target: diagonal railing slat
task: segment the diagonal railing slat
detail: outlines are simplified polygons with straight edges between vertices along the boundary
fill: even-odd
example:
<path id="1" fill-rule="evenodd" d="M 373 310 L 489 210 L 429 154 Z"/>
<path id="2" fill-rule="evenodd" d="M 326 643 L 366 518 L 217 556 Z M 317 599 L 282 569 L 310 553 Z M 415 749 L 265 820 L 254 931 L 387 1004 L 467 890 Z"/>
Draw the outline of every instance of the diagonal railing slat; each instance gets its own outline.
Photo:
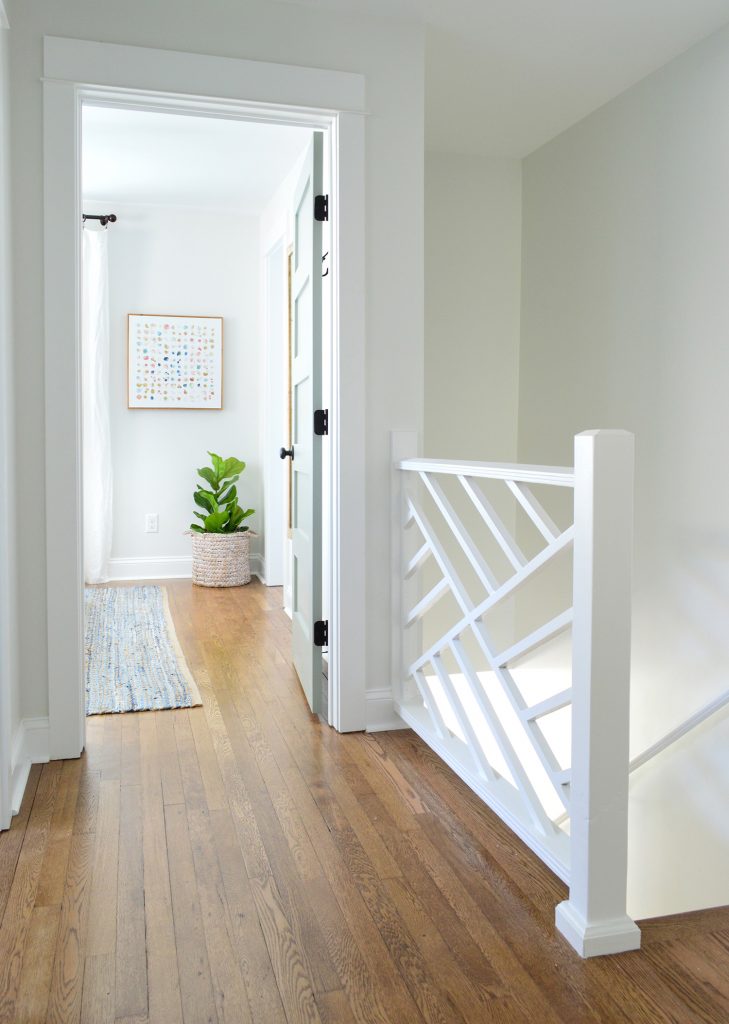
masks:
<path id="1" fill-rule="evenodd" d="M 440 640 L 421 655 L 408 666 L 408 672 L 412 672 L 430 662 L 432 655 L 438 651 L 443 644 L 460 635 L 470 627 L 472 623 L 480 619 L 529 580 L 535 577 L 557 555 L 572 544 L 574 532 L 573 527 L 569 527 L 551 544 L 546 547 L 503 584 L 492 595 L 473 607 L 472 611 L 464 616 L 446 632 Z"/>
<path id="2" fill-rule="evenodd" d="M 507 486 L 539 531 L 547 541 L 552 541 L 559 535 L 560 530 L 545 510 L 526 483 L 513 480 L 508 480 Z"/>
<path id="3" fill-rule="evenodd" d="M 478 771 L 487 779 L 493 781 L 495 777 L 495 773 L 484 753 L 483 748 L 453 683 L 450 675 L 445 668 L 440 655 L 435 655 L 432 661 L 434 669 L 465 738 L 468 754 L 473 760 Z"/>
<path id="4" fill-rule="evenodd" d="M 458 664 L 469 683 L 472 691 L 503 757 L 505 762 L 524 798 L 535 826 L 545 834 L 554 830 L 554 826 L 545 812 L 544 808 L 521 761 L 516 753 L 499 717 L 479 680 L 462 643 L 455 639 L 450 645 Z"/>
<path id="5" fill-rule="evenodd" d="M 573 617 L 573 609 L 569 608 L 505 650 L 496 655 L 496 661 L 499 666 L 504 667 L 510 663 L 534 651 L 539 647 L 548 642 L 571 626 Z"/>
<path id="6" fill-rule="evenodd" d="M 465 528 L 461 520 L 446 497 L 440 484 L 425 473 L 419 473 L 420 477 L 466 556 L 475 572 L 485 588 L 488 594 L 492 594 L 498 587 L 498 581 Z"/>
<path id="7" fill-rule="evenodd" d="M 526 565 L 527 559 L 511 534 L 491 504 L 477 487 L 465 476 L 459 475 L 458 479 L 465 491 L 506 556 L 516 570 Z"/>
<path id="8" fill-rule="evenodd" d="M 424 597 L 420 599 L 416 605 L 407 613 L 405 624 L 408 626 L 422 618 L 426 611 L 434 605 L 438 600 L 442 596 L 448 591 L 449 587 L 448 580 L 443 576 Z"/>

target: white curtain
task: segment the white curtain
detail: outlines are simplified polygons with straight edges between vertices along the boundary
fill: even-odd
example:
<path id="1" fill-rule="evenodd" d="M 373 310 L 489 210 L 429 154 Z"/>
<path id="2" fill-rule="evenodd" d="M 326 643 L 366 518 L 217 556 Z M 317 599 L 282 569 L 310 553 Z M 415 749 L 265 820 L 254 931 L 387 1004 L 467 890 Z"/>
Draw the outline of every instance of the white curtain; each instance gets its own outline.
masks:
<path id="1" fill-rule="evenodd" d="M 109 330 L 107 230 L 83 229 L 82 346 L 83 509 L 84 537 L 84 570 L 86 583 L 100 583 L 108 580 L 112 533 L 112 477 L 109 405 Z"/>

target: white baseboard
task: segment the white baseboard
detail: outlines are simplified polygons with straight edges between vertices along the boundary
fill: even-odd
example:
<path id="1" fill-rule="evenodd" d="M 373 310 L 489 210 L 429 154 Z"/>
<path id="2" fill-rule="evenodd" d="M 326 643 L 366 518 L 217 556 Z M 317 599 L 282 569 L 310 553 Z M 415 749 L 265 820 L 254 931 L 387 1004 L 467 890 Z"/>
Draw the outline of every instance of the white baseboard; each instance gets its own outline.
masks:
<path id="1" fill-rule="evenodd" d="M 392 690 L 390 686 L 385 688 L 366 690 L 366 732 L 372 732 L 408 729 L 407 725 L 397 713 L 394 707 Z"/>
<path id="2" fill-rule="evenodd" d="M 192 574 L 192 560 L 191 556 L 159 556 L 155 558 L 143 558 L 137 557 L 117 558 L 109 560 L 109 577 L 111 581 L 186 578 L 190 578 Z"/>
<path id="3" fill-rule="evenodd" d="M 111 559 L 109 563 L 109 581 L 149 580 L 162 579 L 189 579 L 192 575 L 192 555 L 188 556 L 161 556 L 154 558 L 121 558 Z M 265 561 L 259 553 L 251 553 L 250 558 L 251 572 L 265 584 Z"/>
<path id="4" fill-rule="evenodd" d="M 252 575 L 256 575 L 263 585 L 268 585 L 265 576 L 265 562 L 263 557 L 261 554 L 252 552 L 250 555 L 250 566 Z"/>
<path id="5" fill-rule="evenodd" d="M 43 717 L 22 719 L 17 728 L 13 740 L 11 764 L 11 814 L 17 814 L 21 805 L 32 763 L 45 763 L 49 761 L 49 718 Z"/>

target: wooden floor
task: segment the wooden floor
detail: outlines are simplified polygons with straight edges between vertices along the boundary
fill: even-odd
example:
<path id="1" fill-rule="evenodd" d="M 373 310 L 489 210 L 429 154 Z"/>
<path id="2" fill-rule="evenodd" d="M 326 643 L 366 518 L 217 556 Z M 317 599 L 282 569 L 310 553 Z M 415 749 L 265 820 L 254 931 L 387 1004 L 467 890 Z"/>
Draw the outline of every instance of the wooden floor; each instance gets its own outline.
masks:
<path id="1" fill-rule="evenodd" d="M 281 594 L 254 583 L 243 589 L 210 592 L 176 581 L 168 588 L 179 635 L 204 698 L 204 708 L 90 718 L 87 751 L 81 759 L 34 768 L 22 810 L 0 842 L 0 1021 L 30 1022 L 278 1024 L 282 1022 L 409 1022 L 531 1024 L 729 1022 L 729 910 L 713 911 L 645 924 L 643 951 L 582 963 L 553 931 L 554 908 L 565 889 L 411 732 L 339 736 L 309 714 L 289 662 L 289 623 L 277 607 Z"/>

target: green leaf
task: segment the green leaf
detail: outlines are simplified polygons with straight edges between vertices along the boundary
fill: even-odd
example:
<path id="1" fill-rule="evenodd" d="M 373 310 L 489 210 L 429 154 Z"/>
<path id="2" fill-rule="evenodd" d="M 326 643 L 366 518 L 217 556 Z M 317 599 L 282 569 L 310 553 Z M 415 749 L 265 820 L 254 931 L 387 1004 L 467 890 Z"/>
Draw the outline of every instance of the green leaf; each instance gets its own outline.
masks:
<path id="1" fill-rule="evenodd" d="M 190 524 L 190 530 L 194 532 L 203 534 L 206 532 L 203 528 L 196 524 Z"/>
<path id="2" fill-rule="evenodd" d="M 219 474 L 219 479 L 221 480 L 229 478 L 231 476 L 242 473 L 245 468 L 246 464 L 237 458 L 232 457 L 225 460 L 222 464 Z"/>
<path id="3" fill-rule="evenodd" d="M 224 495 L 218 498 L 219 505 L 226 505 L 230 502 L 237 502 L 237 491 L 234 485 L 228 489 Z"/>
<path id="4" fill-rule="evenodd" d="M 223 461 L 221 457 L 215 453 L 208 451 L 213 465 L 213 469 L 218 479 L 222 478 L 221 477 L 221 472 Z"/>
<path id="5" fill-rule="evenodd" d="M 219 510 L 214 495 L 210 492 L 206 491 L 199 487 L 194 494 L 194 501 L 199 507 L 204 509 L 209 513 L 216 512 Z"/>
<path id="6" fill-rule="evenodd" d="M 207 467 L 203 467 L 197 470 L 199 476 L 206 480 L 213 490 L 217 490 L 219 483 L 218 478 L 211 468 Z"/>
<path id="7" fill-rule="evenodd" d="M 206 517 L 204 521 L 206 532 L 218 533 L 222 532 L 224 524 L 229 520 L 229 514 L 226 509 L 225 511 L 216 512 Z"/>
<path id="8" fill-rule="evenodd" d="M 238 508 L 230 510 L 230 520 L 228 526 L 229 532 L 234 532 L 242 521 L 244 517 L 242 509 Z"/>
<path id="9" fill-rule="evenodd" d="M 206 516 L 205 514 L 193 510 L 193 514 L 198 518 L 203 521 L 205 520 Z"/>
<path id="10" fill-rule="evenodd" d="M 255 510 L 251 509 L 248 509 L 243 512 L 243 517 L 244 519 L 249 517 L 255 514 Z"/>

